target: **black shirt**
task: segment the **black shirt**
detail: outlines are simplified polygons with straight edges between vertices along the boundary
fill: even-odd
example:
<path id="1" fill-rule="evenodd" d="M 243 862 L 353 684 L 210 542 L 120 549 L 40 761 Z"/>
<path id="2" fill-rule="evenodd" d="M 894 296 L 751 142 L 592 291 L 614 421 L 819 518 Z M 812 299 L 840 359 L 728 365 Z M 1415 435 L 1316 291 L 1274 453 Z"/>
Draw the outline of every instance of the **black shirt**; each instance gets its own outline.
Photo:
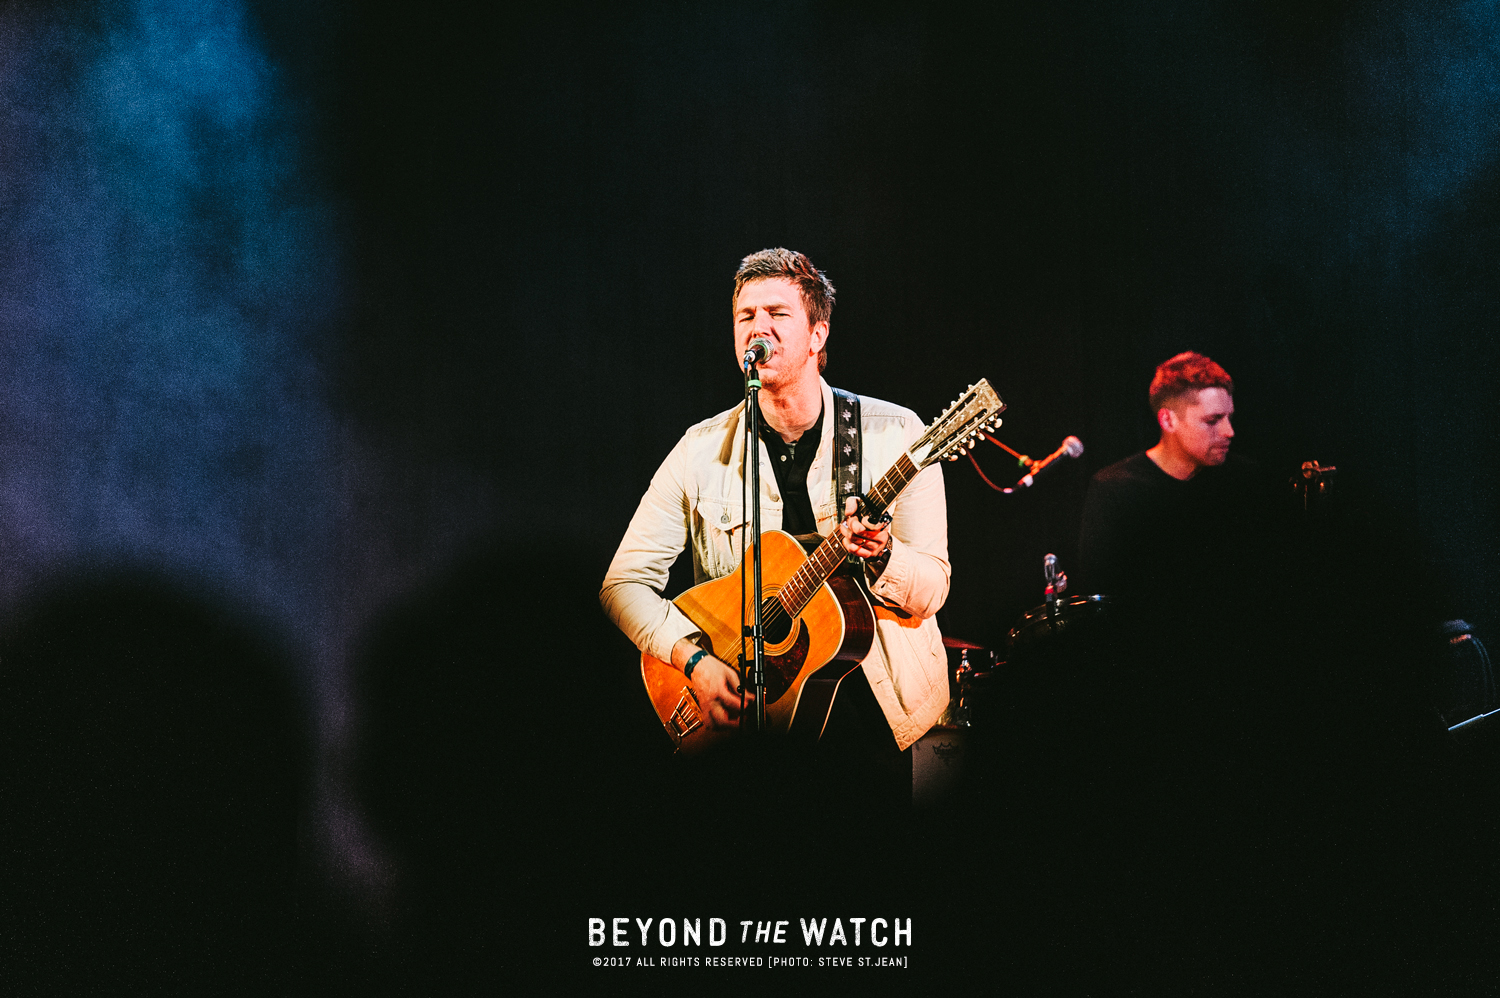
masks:
<path id="1" fill-rule="evenodd" d="M 1164 600 L 1190 593 L 1227 592 L 1255 584 L 1266 548 L 1272 497 L 1256 463 L 1233 454 L 1224 465 L 1204 468 L 1185 482 L 1166 474 L 1143 451 L 1097 472 L 1091 480 L 1085 502 L 1079 543 L 1080 581 L 1089 592 Z"/>
<path id="2" fill-rule="evenodd" d="M 783 504 L 782 530 L 795 535 L 804 535 L 817 533 L 817 525 L 807 488 L 807 472 L 820 444 L 823 413 L 821 409 L 817 421 L 794 444 L 787 444 L 765 420 L 763 414 L 760 421 L 762 441 L 771 459 Z"/>

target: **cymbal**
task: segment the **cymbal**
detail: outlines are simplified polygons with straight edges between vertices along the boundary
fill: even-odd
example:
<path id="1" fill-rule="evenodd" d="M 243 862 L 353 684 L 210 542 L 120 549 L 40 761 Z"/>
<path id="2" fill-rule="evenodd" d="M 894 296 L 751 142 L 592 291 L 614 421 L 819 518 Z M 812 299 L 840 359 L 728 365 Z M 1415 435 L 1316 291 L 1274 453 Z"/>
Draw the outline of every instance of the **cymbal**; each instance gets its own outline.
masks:
<path id="1" fill-rule="evenodd" d="M 955 637 L 943 636 L 942 643 L 946 648 L 977 650 L 982 650 L 984 646 Z"/>

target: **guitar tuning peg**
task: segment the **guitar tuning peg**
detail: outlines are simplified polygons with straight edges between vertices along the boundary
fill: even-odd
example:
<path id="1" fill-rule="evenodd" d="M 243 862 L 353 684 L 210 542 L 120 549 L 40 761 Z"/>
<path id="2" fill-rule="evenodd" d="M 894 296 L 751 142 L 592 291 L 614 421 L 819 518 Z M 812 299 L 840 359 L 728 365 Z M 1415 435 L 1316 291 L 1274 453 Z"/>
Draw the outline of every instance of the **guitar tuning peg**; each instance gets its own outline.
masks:
<path id="1" fill-rule="evenodd" d="M 952 455 L 947 459 L 951 462 L 956 462 L 958 459 L 958 455 L 954 454 L 956 455 Z"/>

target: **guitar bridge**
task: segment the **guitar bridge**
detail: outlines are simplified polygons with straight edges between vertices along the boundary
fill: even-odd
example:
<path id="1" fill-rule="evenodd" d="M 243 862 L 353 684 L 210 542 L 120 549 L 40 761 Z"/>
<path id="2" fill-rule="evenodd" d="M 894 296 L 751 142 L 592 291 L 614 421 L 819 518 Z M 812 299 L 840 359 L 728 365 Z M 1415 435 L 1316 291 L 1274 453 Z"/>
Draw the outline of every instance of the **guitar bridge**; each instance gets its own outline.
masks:
<path id="1" fill-rule="evenodd" d="M 666 726 L 667 732 L 672 738 L 675 746 L 679 748 L 684 737 L 702 725 L 701 716 L 698 702 L 690 687 L 684 687 L 678 702 L 668 720 Z"/>

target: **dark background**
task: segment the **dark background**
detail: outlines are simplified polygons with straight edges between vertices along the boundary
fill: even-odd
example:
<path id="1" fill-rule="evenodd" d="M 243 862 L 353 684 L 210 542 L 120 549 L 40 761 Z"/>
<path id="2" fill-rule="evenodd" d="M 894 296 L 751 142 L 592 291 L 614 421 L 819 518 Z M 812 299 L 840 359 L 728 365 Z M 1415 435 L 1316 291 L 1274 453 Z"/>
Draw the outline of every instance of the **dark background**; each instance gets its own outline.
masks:
<path id="1" fill-rule="evenodd" d="M 996 5 L 984 13 L 938 5 L 554 6 L 115 3 L 84 15 L 62 5 L 18 4 L 0 11 L 0 331 L 3 335 L 4 660 L 12 710 L 38 696 L 64 719 L 17 746 L 71 776 L 15 783 L 46 814 L 72 783 L 170 771 L 203 740 L 202 715 L 242 701 L 222 677 L 252 669 L 275 792 L 244 791 L 275 836 L 221 808 L 222 829 L 291 885 L 233 953 L 253 967 L 265 935 L 330 983 L 437 965 L 475 976 L 581 966 L 584 918 L 671 909 L 680 886 L 722 879 L 698 846 L 707 817 L 689 805 L 637 683 L 634 653 L 598 613 L 596 586 L 648 478 L 686 426 L 737 402 L 727 301 L 737 260 L 767 245 L 804 250 L 838 286 L 828 373 L 831 383 L 934 415 L 980 375 L 1010 404 L 1000 440 L 1038 457 L 1076 433 L 1088 450 L 1021 496 L 992 493 L 965 462 L 946 467 L 953 580 L 943 631 L 993 645 L 1040 596 L 1042 554 L 1071 563 L 1088 475 L 1155 442 L 1144 390 L 1156 363 L 1185 348 L 1210 354 L 1236 378 L 1236 448 L 1281 475 L 1308 458 L 1339 466 L 1338 499 L 1367 513 L 1375 568 L 1422 579 L 1432 618 L 1465 617 L 1487 638 L 1496 622 L 1495 318 L 1500 274 L 1500 20 L 1490 5 L 1343 2 Z M 977 969 L 1011 903 L 1000 874 L 944 865 L 954 835 L 983 840 L 995 830 L 973 816 L 911 831 L 888 894 L 852 860 L 799 890 L 828 912 L 864 891 L 943 926 L 942 966 Z M 61 638 L 104 622 L 127 636 L 69 647 L 60 661 L 161 685 L 162 716 L 125 713 L 116 696 L 81 701 L 43 676 Z M 39 896 L 93 896 L 72 871 L 87 844 L 20 861 Z M 174 896 L 237 897 L 254 875 L 203 861 Z M 85 748 L 67 730 L 97 717 L 136 733 Z M 177 939 L 194 918 L 161 901 L 151 939 Z M 157 806 L 124 792 L 114 808 L 197 815 L 201 797 Z M 1006 455 L 986 446 L 979 458 L 993 480 L 1015 479 Z M 708 809 L 727 842 L 744 819 L 719 800 Z M 240 741 L 209 741 L 239 766 Z"/>
<path id="2" fill-rule="evenodd" d="M 1040 554 L 1072 549 L 1080 494 L 1090 472 L 1155 441 L 1143 392 L 1154 364 L 1180 349 L 1199 349 L 1224 362 L 1240 386 L 1239 449 L 1277 468 L 1317 457 L 1411 514 L 1467 614 L 1489 623 L 1494 538 L 1491 446 L 1497 167 L 1492 23 L 1474 6 L 1439 15 L 1422 6 L 1324 3 L 1105 6 L 963 15 L 937 7 L 860 10 L 794 5 L 771 12 L 569 13 L 465 21 L 458 13 L 362 17 L 327 90 L 330 174 L 353 201 L 360 289 L 340 339 L 339 401 L 363 421 L 486 466 L 537 498 L 519 518 L 606 548 L 616 540 L 649 474 L 687 424 L 731 405 L 739 391 L 726 344 L 725 297 L 735 261 L 765 244 L 798 247 L 829 271 L 839 289 L 829 376 L 838 384 L 908 404 L 929 418 L 979 375 L 990 377 L 1012 408 L 1002 440 L 1039 456 L 1075 432 L 1089 451 L 1044 491 L 1009 500 L 990 493 L 963 464 L 948 470 L 956 586 L 944 616 L 950 630 L 980 636 L 1035 602 Z M 995 478 L 1013 477 L 1000 451 L 984 452 Z"/>

